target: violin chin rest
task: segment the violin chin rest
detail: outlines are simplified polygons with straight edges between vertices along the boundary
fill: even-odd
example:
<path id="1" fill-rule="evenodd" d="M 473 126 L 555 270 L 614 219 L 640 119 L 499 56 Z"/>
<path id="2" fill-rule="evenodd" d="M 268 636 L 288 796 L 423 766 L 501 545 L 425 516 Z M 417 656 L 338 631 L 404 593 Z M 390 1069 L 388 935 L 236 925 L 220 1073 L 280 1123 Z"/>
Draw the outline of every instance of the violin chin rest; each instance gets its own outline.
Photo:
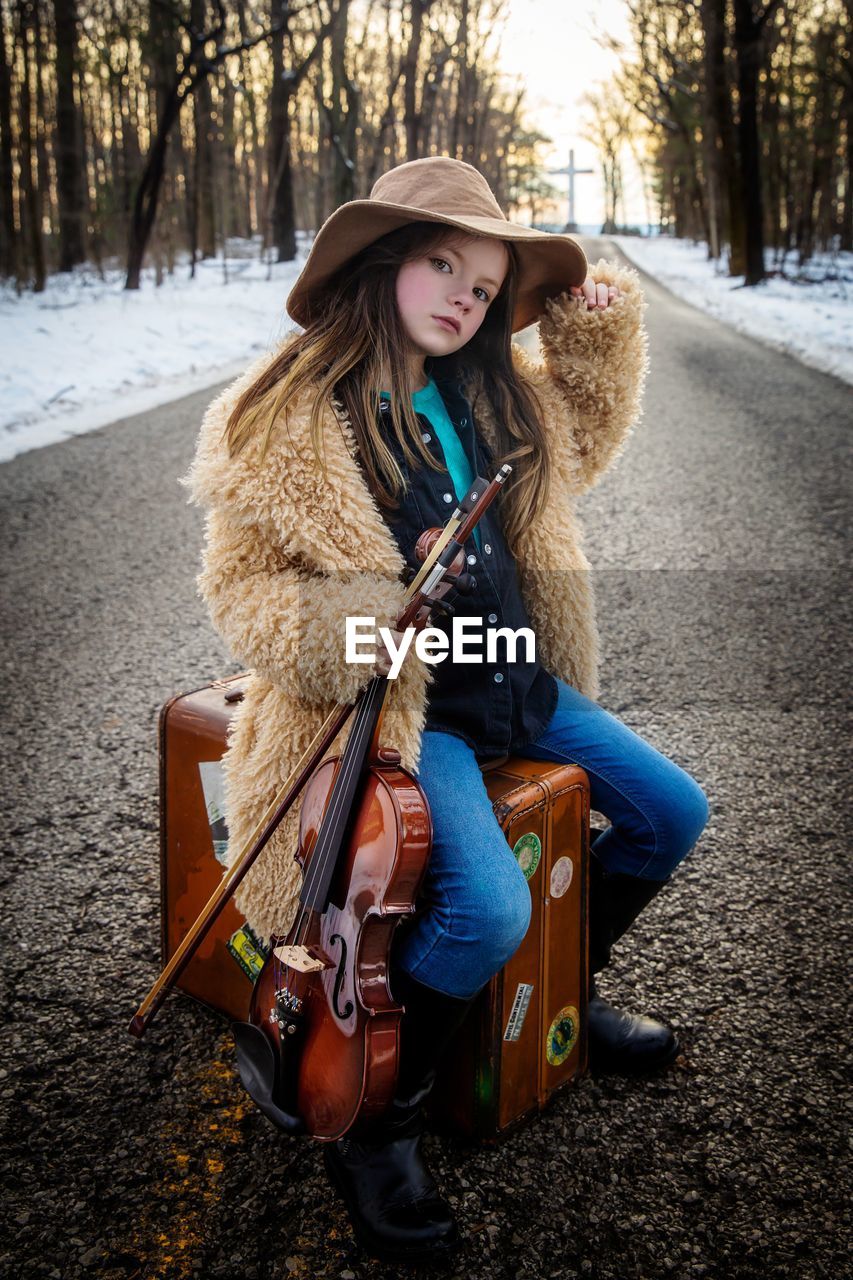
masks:
<path id="1" fill-rule="evenodd" d="M 232 1027 L 236 1048 L 237 1068 L 244 1088 L 263 1114 L 278 1127 L 292 1135 L 305 1133 L 305 1126 L 301 1119 L 282 1110 L 274 1100 L 276 1089 L 276 1061 L 273 1048 L 263 1031 L 255 1025 L 247 1022 L 234 1022 Z"/>

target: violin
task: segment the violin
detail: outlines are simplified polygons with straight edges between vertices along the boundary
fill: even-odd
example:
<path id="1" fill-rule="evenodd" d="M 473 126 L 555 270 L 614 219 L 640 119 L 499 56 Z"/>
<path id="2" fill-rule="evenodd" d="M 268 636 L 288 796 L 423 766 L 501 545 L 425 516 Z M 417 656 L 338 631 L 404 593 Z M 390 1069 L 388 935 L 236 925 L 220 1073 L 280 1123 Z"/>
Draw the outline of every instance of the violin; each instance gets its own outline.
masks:
<path id="1" fill-rule="evenodd" d="M 312 775 L 303 797 L 296 857 L 303 871 L 298 914 L 286 936 L 272 936 L 269 953 L 255 983 L 247 1022 L 234 1024 L 238 1071 L 245 1088 L 264 1114 L 288 1133 L 306 1133 L 324 1142 L 340 1138 L 360 1120 L 368 1121 L 389 1107 L 398 1075 L 399 1027 L 404 1008 L 395 1001 L 388 982 L 390 951 L 397 926 L 414 912 L 432 846 L 432 823 L 427 799 L 414 776 L 402 767 L 399 751 L 378 741 L 388 678 L 376 674 L 361 695 L 343 754 L 323 761 Z M 417 542 L 416 555 L 424 564 L 415 579 L 419 589 L 395 626 L 422 629 L 451 588 L 463 594 L 475 585 L 465 570 L 464 541 L 510 471 L 506 465 L 490 484 L 478 477 L 468 496 L 470 512 L 450 537 L 447 528 L 426 530 Z"/>

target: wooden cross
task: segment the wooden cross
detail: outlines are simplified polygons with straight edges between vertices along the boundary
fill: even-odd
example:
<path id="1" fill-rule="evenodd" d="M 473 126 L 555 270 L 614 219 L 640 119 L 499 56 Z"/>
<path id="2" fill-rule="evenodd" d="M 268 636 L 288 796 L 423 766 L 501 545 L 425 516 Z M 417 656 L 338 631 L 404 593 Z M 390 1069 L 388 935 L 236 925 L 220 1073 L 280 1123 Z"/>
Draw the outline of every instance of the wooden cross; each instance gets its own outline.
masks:
<path id="1" fill-rule="evenodd" d="M 558 169 L 553 169 L 546 171 L 550 174 L 563 174 L 568 175 L 568 220 L 566 230 L 572 232 L 576 229 L 574 204 L 575 194 L 574 182 L 575 176 L 591 174 L 596 171 L 592 169 L 581 169 L 575 167 L 574 158 L 574 150 L 570 149 L 568 166 Z"/>

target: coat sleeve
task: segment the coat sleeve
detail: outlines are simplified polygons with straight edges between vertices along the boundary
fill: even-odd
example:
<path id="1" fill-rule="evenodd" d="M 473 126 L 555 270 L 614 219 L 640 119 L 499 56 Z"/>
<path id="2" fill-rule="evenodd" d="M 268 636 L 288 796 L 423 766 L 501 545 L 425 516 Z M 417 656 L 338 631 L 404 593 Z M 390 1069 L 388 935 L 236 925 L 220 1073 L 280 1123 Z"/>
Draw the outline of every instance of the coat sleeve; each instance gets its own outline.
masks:
<path id="1" fill-rule="evenodd" d="M 284 430 L 277 430 L 267 458 L 260 462 L 254 440 L 232 458 L 223 442 L 223 431 L 235 399 L 257 370 L 257 365 L 213 402 L 206 412 L 190 471 L 179 481 L 189 492 L 189 500 L 205 509 L 205 538 L 197 586 L 217 631 L 237 661 L 253 669 L 292 696 L 310 703 L 352 702 L 372 676 L 372 665 L 345 662 L 345 619 L 349 614 L 376 618 L 376 626 L 393 626 L 405 604 L 406 586 L 392 574 L 359 570 L 344 558 L 333 570 L 333 550 L 347 531 L 342 527 L 345 511 L 324 506 L 335 500 L 336 489 L 320 486 L 306 450 Z M 352 514 L 348 531 L 351 541 L 358 538 L 358 511 Z"/>
<path id="2" fill-rule="evenodd" d="M 557 473 L 573 492 L 581 492 L 595 483 L 620 454 L 631 431 L 640 416 L 640 405 L 648 367 L 647 338 L 643 317 L 646 306 L 636 270 L 601 259 L 589 272 L 596 281 L 618 286 L 622 293 L 606 310 L 590 312 L 568 292 L 548 300 L 538 327 L 543 360 L 539 364 L 516 346 L 514 352 L 516 366 L 527 379 L 541 400 Z"/>
<path id="3" fill-rule="evenodd" d="M 288 560 L 267 537 L 259 525 L 242 523 L 224 509 L 214 509 L 207 514 L 202 573 L 196 578 L 199 591 L 207 606 L 214 626 L 234 657 L 296 698 L 316 705 L 331 701 L 352 703 L 373 674 L 371 665 L 345 662 L 345 621 L 348 614 L 375 618 L 378 626 L 392 627 L 404 607 L 405 586 L 398 580 L 367 572 L 313 573 Z"/>

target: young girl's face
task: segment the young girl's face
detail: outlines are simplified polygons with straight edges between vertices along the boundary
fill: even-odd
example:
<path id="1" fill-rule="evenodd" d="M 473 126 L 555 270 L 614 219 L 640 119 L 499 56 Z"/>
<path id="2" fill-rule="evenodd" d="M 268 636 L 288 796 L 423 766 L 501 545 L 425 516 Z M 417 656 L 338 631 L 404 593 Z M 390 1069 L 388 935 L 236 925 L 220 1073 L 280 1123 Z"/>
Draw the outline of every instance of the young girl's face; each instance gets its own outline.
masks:
<path id="1" fill-rule="evenodd" d="M 509 266 L 508 252 L 502 242 L 481 237 L 458 240 L 451 237 L 424 256 L 403 264 L 398 272 L 396 283 L 396 300 L 403 324 L 414 351 L 423 356 L 445 356 L 463 347 L 477 332 L 502 284 Z"/>

